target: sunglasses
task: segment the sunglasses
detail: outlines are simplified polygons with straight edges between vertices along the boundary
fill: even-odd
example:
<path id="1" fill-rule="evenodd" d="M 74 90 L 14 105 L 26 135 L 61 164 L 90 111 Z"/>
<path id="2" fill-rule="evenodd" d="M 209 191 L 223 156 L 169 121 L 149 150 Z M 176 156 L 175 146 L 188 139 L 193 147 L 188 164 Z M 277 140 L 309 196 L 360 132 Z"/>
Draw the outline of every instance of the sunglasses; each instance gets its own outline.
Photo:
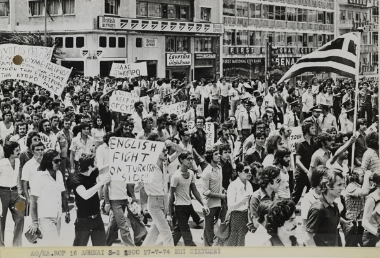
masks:
<path id="1" fill-rule="evenodd" d="M 55 164 L 60 164 L 61 163 L 61 159 L 54 159 L 53 162 Z"/>
<path id="2" fill-rule="evenodd" d="M 244 169 L 243 172 L 249 174 L 250 172 L 250 170 L 248 169 Z"/>

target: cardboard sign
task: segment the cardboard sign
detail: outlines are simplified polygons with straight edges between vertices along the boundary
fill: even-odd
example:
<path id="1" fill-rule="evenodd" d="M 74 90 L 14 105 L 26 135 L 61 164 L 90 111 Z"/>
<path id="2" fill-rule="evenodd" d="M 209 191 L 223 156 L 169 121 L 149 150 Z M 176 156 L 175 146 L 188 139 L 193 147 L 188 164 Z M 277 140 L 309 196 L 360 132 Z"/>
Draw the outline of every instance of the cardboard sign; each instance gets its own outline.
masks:
<path id="1" fill-rule="evenodd" d="M 7 44 L 4 44 L 0 45 L 0 60 L 6 61 L 10 56 L 12 62 L 13 57 L 17 55 L 19 55 L 24 59 L 28 57 L 46 61 L 50 62 L 52 58 L 54 48 L 52 47 L 33 46 L 27 45 Z"/>
<path id="2" fill-rule="evenodd" d="M 214 123 L 212 122 L 206 122 L 205 126 L 206 138 L 206 150 L 207 150 L 211 149 L 214 145 L 215 141 L 214 143 L 215 136 Z"/>
<path id="3" fill-rule="evenodd" d="M 52 141 L 47 135 L 43 133 L 39 133 L 39 134 L 41 141 L 44 145 L 46 149 L 51 149 L 55 150 L 55 147 L 57 146 L 53 146 L 53 142 Z"/>
<path id="4" fill-rule="evenodd" d="M 4 80 L 13 79 L 23 80 L 31 83 L 36 84 L 49 91 L 59 96 L 61 95 L 64 88 L 71 73 L 71 69 L 66 68 L 48 61 L 33 57 L 23 56 L 23 60 L 21 64 L 17 65 L 13 63 L 13 57 L 12 53 L 11 55 L 0 55 L 0 81 Z"/>
<path id="5" fill-rule="evenodd" d="M 369 127 L 368 127 L 365 133 L 367 134 L 365 135 L 367 135 L 373 132 L 377 132 L 378 131 L 377 124 L 378 123 L 374 123 Z"/>
<path id="6" fill-rule="evenodd" d="M 198 104 L 196 108 L 197 116 L 204 116 L 204 105 L 202 104 L 199 104 L 199 106 Z"/>
<path id="7" fill-rule="evenodd" d="M 135 110 L 134 105 L 135 102 L 139 101 L 139 97 L 136 94 L 128 92 L 122 91 L 114 91 L 111 96 L 110 99 L 110 110 L 115 112 L 126 113 L 132 114 Z"/>
<path id="8" fill-rule="evenodd" d="M 296 127 L 291 128 L 292 132 L 289 138 L 290 151 L 295 152 L 295 147 L 297 143 L 304 141 L 304 136 L 303 138 L 302 130 L 300 126 Z"/>
<path id="9" fill-rule="evenodd" d="M 110 73 L 110 76 L 121 78 L 126 78 L 126 77 L 130 78 L 132 77 L 147 76 L 147 66 L 146 62 L 143 62 L 139 63 L 133 63 L 125 64 L 117 63 L 113 63 L 112 66 Z"/>
<path id="10" fill-rule="evenodd" d="M 135 183 L 141 181 L 145 183 L 152 182 L 153 180 L 153 174 L 156 164 L 158 158 L 165 145 L 165 142 L 156 142 L 144 140 L 140 140 L 129 138 L 115 137 L 111 137 L 109 144 L 109 163 L 111 178 L 111 180 L 122 181 L 129 183 Z"/>
<path id="11" fill-rule="evenodd" d="M 189 130 L 192 131 L 194 131 L 195 127 L 195 121 L 187 121 L 187 125 Z"/>
<path id="12" fill-rule="evenodd" d="M 166 105 L 162 105 L 158 110 L 159 115 L 161 115 L 165 113 L 172 114 L 177 114 L 177 116 L 184 116 L 186 112 L 187 104 L 186 100 L 182 102 L 179 102 L 174 104 Z"/>

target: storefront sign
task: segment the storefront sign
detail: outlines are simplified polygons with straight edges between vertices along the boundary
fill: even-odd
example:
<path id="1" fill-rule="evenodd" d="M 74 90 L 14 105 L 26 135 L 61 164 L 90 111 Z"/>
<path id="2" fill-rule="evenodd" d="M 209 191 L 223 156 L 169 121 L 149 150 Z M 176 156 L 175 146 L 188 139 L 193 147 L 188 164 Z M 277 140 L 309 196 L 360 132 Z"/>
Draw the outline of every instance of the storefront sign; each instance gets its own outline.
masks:
<path id="1" fill-rule="evenodd" d="M 156 20 L 151 20 L 133 19 L 117 17 L 110 17 L 98 16 L 98 29 L 121 30 L 148 31 L 152 31 L 165 32 L 163 31 L 172 32 L 201 33 L 216 34 L 224 34 L 224 28 L 223 24 L 205 23 L 181 22 L 182 23 L 175 22 L 171 22 Z"/>
<path id="2" fill-rule="evenodd" d="M 202 60 L 203 59 L 199 60 L 195 60 L 194 66 L 197 67 L 213 67 L 214 65 L 214 60 L 210 59 L 206 59 Z"/>
<path id="3" fill-rule="evenodd" d="M 234 58 L 232 59 L 223 59 L 223 64 L 263 64 L 265 63 L 265 59 L 263 58 Z"/>
<path id="4" fill-rule="evenodd" d="M 119 78 L 124 78 L 128 77 L 130 78 L 132 77 L 147 76 L 147 66 L 146 62 L 143 62 L 139 63 L 135 63 L 125 64 L 117 63 L 113 63 L 111 68 L 110 75 L 111 76 Z"/>
<path id="5" fill-rule="evenodd" d="M 199 54 L 195 54 L 195 59 L 214 59 L 216 58 L 216 54 L 212 53 L 213 54 L 203 54 L 197 53 Z"/>
<path id="6" fill-rule="evenodd" d="M 241 55 L 252 54 L 265 54 L 265 48 L 263 47 L 257 48 L 259 47 L 229 47 L 229 54 L 234 55 L 238 54 L 236 55 L 243 54 Z M 297 48 L 295 47 L 277 47 L 277 50 L 274 50 L 275 54 L 297 54 Z M 316 49 L 312 48 L 302 47 L 303 48 L 298 48 L 298 54 L 307 54 L 311 53 Z M 260 53 L 257 52 L 260 51 Z"/>
<path id="7" fill-rule="evenodd" d="M 191 64 L 191 54 L 167 54 L 167 60 L 166 65 L 169 66 L 190 66 Z"/>
<path id="8" fill-rule="evenodd" d="M 152 47 L 153 48 L 157 48 L 158 46 L 158 39 L 156 38 L 143 38 L 143 47 L 147 47 L 148 48 Z"/>
<path id="9" fill-rule="evenodd" d="M 367 0 L 348 0 L 348 4 L 352 5 L 367 6 Z"/>
<path id="10" fill-rule="evenodd" d="M 290 67 L 291 66 L 295 64 L 300 58 L 294 57 L 283 57 L 279 58 L 276 58 L 277 65 L 281 67 L 288 66 Z"/>
<path id="11" fill-rule="evenodd" d="M 259 48 L 251 47 L 229 47 L 229 54 L 233 55 L 236 54 L 258 54 Z"/>

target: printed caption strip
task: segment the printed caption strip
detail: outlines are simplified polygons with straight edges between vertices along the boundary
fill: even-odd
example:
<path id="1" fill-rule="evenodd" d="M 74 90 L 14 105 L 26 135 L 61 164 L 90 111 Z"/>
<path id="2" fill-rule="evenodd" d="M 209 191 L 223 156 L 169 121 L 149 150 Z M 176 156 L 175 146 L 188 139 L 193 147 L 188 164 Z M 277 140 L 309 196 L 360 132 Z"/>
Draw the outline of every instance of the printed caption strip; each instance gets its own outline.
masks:
<path id="1" fill-rule="evenodd" d="M 325 257 L 334 258 L 340 257 L 355 258 L 359 257 L 378 258 L 379 254 L 376 248 L 371 249 L 367 248 L 339 248 L 309 247 L 305 248 L 299 247 L 289 247 L 283 248 L 279 247 L 275 248 L 271 247 L 180 247 L 90 247 L 66 247 L 10 248 L 1 248 L 0 257 L 12 258 L 37 257 L 41 258 L 52 257 L 69 258 L 78 257 L 82 258 L 107 257 L 216 257 L 220 258 L 225 257 L 258 257 L 263 258 L 270 257 L 287 258 L 291 257 L 298 258 L 305 257 L 310 258 Z"/>

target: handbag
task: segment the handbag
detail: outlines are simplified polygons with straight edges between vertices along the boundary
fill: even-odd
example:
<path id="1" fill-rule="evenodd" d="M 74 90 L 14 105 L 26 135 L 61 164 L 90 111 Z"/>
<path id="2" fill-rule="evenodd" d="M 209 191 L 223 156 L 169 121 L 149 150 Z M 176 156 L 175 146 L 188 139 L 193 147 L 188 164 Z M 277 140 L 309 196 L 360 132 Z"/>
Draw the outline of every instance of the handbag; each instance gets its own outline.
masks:
<path id="1" fill-rule="evenodd" d="M 222 205 L 222 208 L 220 212 L 219 217 L 215 225 L 214 226 L 214 233 L 216 237 L 223 240 L 227 239 L 230 235 L 230 214 L 228 210 L 224 222 L 222 222 L 221 217 L 222 214 L 224 214 L 223 209 L 227 209 L 227 206 L 224 202 Z"/>

